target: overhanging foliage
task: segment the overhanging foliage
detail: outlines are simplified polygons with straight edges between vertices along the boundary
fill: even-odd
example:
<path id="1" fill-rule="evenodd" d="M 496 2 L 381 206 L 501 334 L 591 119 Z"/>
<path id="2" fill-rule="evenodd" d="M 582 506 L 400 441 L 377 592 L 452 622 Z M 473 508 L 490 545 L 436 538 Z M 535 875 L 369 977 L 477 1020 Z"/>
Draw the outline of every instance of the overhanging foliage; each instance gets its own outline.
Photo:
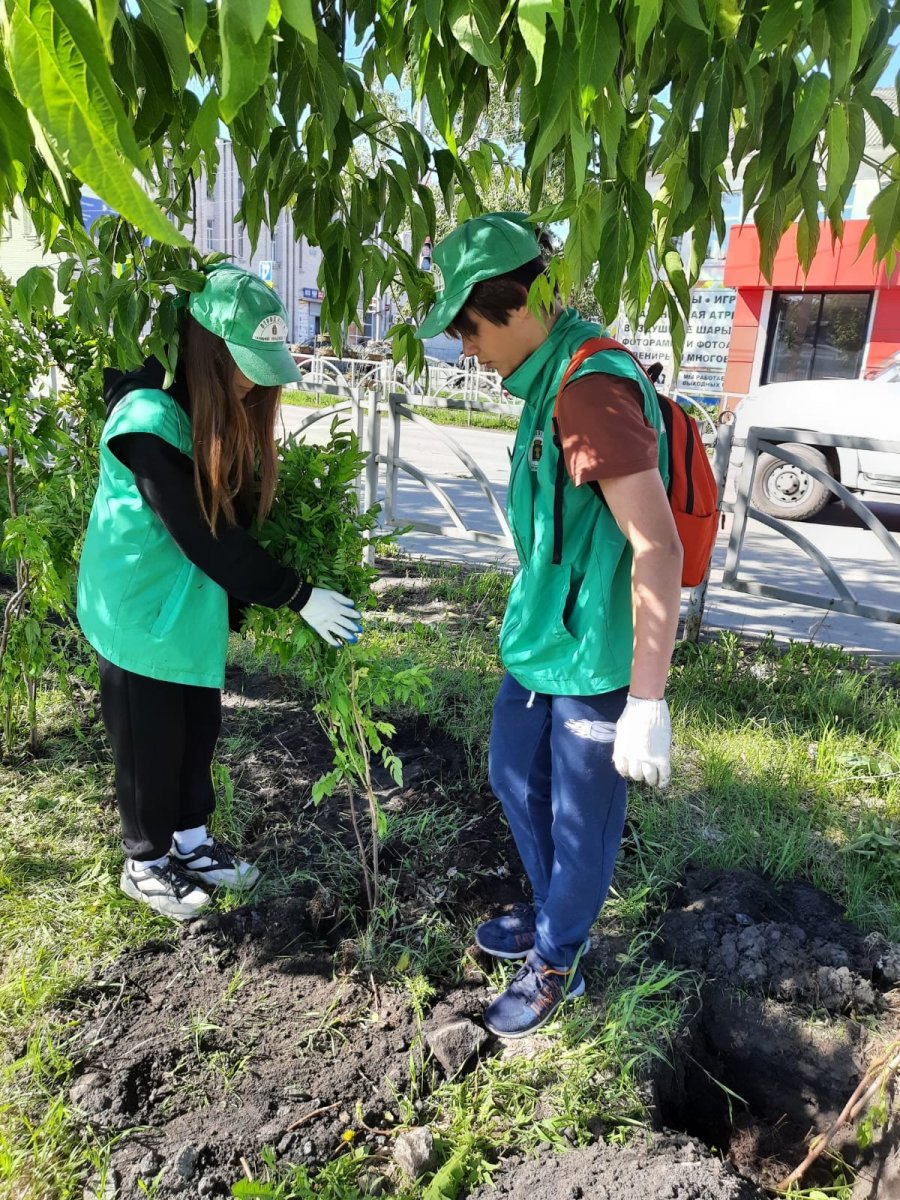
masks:
<path id="1" fill-rule="evenodd" d="M 518 95 L 525 144 L 524 169 L 535 208 L 543 203 L 549 167 L 563 165 L 566 195 L 542 216 L 570 222 L 560 281 L 576 288 L 591 276 L 602 311 L 613 316 L 623 295 L 632 319 L 647 309 L 650 323 L 668 310 L 678 355 L 691 286 L 713 228 L 724 234 L 722 199 L 730 177 L 741 178 L 745 211 L 754 211 L 767 272 L 784 229 L 799 219 L 798 248 L 805 264 L 815 252 L 822 210 L 839 236 L 842 211 L 864 155 L 866 116 L 875 122 L 888 149 L 881 190 L 870 211 L 878 258 L 892 256 L 900 228 L 899 119 L 873 91 L 890 57 L 889 40 L 900 18 L 888 0 L 528 0 L 180 0 L 4 0 L 0 68 L 0 214 L 22 196 L 44 240 L 66 256 L 57 280 L 79 324 L 112 323 L 122 365 L 138 357 L 138 336 L 152 305 L 161 307 L 152 349 L 160 353 L 175 324 L 166 285 L 198 286 L 199 253 L 189 245 L 198 177 L 214 180 L 218 159 L 215 137 L 227 127 L 244 187 L 241 213 L 253 241 L 289 207 L 297 230 L 322 248 L 323 316 L 334 340 L 380 288 L 398 282 L 416 307 L 428 300 L 430 281 L 417 267 L 417 250 L 436 224 L 435 200 L 427 181 L 437 177 L 443 202 L 455 218 L 479 211 L 502 146 L 471 137 L 492 94 Z M 412 122 L 383 111 L 381 87 L 395 78 L 426 103 L 444 144 L 429 143 Z M 95 225 L 96 244 L 80 221 L 79 185 L 87 184 L 120 213 Z M 395 353 L 416 356 L 408 326 L 395 331 Z M 684 265 L 676 242 L 692 230 L 692 263 Z M 650 173 L 662 180 L 653 198 L 646 183 Z M 404 229 L 411 230 L 411 253 L 400 241 Z"/>

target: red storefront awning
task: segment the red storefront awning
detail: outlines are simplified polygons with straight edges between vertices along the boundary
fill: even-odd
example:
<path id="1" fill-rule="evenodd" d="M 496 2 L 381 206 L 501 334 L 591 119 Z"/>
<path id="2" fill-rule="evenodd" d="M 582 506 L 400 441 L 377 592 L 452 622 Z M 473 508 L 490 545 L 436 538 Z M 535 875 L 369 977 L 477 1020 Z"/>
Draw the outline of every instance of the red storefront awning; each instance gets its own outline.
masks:
<path id="1" fill-rule="evenodd" d="M 875 240 L 871 239 L 860 254 L 860 241 L 867 222 L 862 220 L 845 221 L 842 241 L 833 243 L 830 225 L 820 225 L 820 239 L 815 256 L 806 275 L 801 270 L 796 247 L 797 225 L 791 226 L 783 236 L 774 260 L 772 279 L 767 281 L 759 268 L 760 246 L 757 230 L 753 224 L 733 226 L 730 232 L 724 272 L 724 285 L 735 288 L 832 289 L 842 290 L 883 288 L 900 285 L 900 265 L 889 280 L 883 264 L 874 265 Z"/>

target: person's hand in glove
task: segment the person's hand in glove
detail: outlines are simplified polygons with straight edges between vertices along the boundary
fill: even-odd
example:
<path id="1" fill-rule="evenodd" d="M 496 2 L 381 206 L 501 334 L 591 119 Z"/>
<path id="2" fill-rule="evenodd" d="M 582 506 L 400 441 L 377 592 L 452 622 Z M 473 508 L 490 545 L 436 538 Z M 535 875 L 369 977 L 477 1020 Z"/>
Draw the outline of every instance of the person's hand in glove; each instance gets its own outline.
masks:
<path id="1" fill-rule="evenodd" d="M 613 762 L 617 771 L 626 778 L 665 788 L 670 781 L 671 725 L 666 699 L 642 699 L 629 695 L 623 712 L 617 724 L 613 752 Z"/>
<path id="2" fill-rule="evenodd" d="M 352 600 L 336 591 L 329 589 L 313 587 L 307 603 L 299 610 L 299 614 L 330 646 L 338 646 L 345 642 L 355 643 L 362 629 L 361 618 Z"/>

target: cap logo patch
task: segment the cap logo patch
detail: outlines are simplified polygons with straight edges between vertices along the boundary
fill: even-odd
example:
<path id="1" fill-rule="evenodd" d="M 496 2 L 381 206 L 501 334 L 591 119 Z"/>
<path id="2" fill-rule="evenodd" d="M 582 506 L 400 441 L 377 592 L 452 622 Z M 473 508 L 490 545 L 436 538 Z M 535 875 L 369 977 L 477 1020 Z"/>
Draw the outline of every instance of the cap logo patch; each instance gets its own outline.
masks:
<path id="1" fill-rule="evenodd" d="M 253 340 L 271 343 L 284 343 L 287 339 L 287 326 L 283 317 L 276 313 L 263 319 L 256 328 L 253 334 Z"/>
<path id="2" fill-rule="evenodd" d="M 432 264 L 431 273 L 434 285 L 436 291 L 443 291 L 445 287 L 445 283 L 443 274 L 441 268 L 435 264 Z"/>

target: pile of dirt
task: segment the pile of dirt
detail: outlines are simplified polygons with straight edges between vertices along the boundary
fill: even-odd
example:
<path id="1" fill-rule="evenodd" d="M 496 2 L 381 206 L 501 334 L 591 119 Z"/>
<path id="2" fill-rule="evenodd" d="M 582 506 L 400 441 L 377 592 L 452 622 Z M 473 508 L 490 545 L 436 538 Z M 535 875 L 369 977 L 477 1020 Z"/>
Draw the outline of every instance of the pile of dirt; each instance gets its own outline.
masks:
<path id="1" fill-rule="evenodd" d="M 900 949 L 878 935 L 865 936 L 842 917 L 840 907 L 822 892 L 803 882 L 788 883 L 779 889 L 754 872 L 702 870 L 690 871 L 671 901 L 660 935 L 668 959 L 702 972 L 707 978 L 740 992 L 763 995 L 782 1003 L 802 1005 L 833 1014 L 852 1013 L 860 1016 L 885 1010 L 884 992 L 900 984 Z"/>
<path id="2" fill-rule="evenodd" d="M 645 1138 L 639 1137 L 630 1145 L 613 1147 L 601 1141 L 560 1156 L 548 1152 L 535 1159 L 507 1161 L 493 1178 L 490 1186 L 481 1187 L 471 1195 L 470 1200 L 585 1200 L 765 1200 L 765 1193 L 730 1169 L 696 1140 L 688 1137 L 655 1134 Z"/>

